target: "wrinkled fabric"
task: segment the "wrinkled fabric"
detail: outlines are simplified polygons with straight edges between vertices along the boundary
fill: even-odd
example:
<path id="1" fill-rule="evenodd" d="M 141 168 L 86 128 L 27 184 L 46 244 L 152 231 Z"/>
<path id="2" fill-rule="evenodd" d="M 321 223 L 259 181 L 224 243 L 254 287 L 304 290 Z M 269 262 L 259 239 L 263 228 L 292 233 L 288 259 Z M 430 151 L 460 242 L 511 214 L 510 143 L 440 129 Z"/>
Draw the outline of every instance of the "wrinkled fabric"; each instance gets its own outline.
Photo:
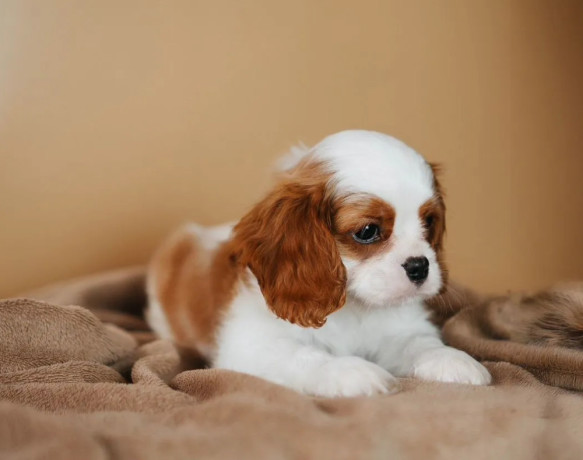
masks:
<path id="1" fill-rule="evenodd" d="M 27 298 L 0 300 L 0 458 L 31 459 L 61 458 L 80 459 L 381 459 L 475 458 L 520 459 L 545 458 L 562 459 L 583 458 L 583 399 L 578 390 L 583 389 L 583 353 L 577 346 L 576 329 L 566 342 L 546 330 L 549 312 L 583 308 L 578 302 L 583 290 L 579 284 L 560 291 L 562 297 L 510 296 L 492 299 L 458 295 L 456 305 L 447 305 L 448 298 L 438 300 L 436 308 L 449 312 L 443 330 L 444 340 L 484 361 L 494 378 L 494 385 L 486 387 L 402 380 L 402 392 L 388 396 L 328 399 L 309 397 L 249 375 L 218 369 L 206 369 L 169 342 L 155 339 L 141 317 L 144 304 L 143 269 L 139 267 L 68 282 L 27 294 Z"/>

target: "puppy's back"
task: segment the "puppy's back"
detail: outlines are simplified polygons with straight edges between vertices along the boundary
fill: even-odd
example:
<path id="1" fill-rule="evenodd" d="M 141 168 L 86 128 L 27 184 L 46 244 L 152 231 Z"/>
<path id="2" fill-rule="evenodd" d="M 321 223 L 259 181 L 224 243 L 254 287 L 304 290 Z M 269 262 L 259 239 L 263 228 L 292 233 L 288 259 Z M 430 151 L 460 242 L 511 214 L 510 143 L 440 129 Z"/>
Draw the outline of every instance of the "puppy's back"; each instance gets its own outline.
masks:
<path id="1" fill-rule="evenodd" d="M 196 350 L 206 358 L 211 360 L 215 347 L 215 334 L 220 321 L 221 314 L 228 305 L 233 296 L 238 274 L 235 263 L 231 260 L 230 237 L 233 225 L 206 227 L 195 224 L 187 224 L 171 235 L 156 252 L 149 266 L 147 279 L 148 305 L 145 317 L 152 328 L 161 338 L 170 339 L 182 346 Z"/>

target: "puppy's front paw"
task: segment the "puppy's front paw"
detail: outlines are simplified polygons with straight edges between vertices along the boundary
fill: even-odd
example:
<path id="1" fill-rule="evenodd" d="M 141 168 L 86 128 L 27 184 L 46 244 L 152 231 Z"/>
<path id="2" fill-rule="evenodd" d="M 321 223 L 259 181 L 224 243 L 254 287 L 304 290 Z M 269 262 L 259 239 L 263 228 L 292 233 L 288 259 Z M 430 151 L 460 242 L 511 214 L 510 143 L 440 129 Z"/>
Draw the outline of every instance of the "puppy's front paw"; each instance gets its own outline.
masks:
<path id="1" fill-rule="evenodd" d="M 412 372 L 413 376 L 425 380 L 459 383 L 478 385 L 488 385 L 491 381 L 491 376 L 485 367 L 473 358 L 464 352 L 450 347 L 445 347 L 426 351 L 414 364 Z"/>
<path id="2" fill-rule="evenodd" d="M 330 397 L 337 397 L 341 396 L 350 397 L 354 396 L 396 393 L 399 389 L 398 380 L 378 365 L 357 357 L 339 357 L 331 360 L 319 368 L 309 376 L 303 390 L 307 393 L 315 396 Z"/>

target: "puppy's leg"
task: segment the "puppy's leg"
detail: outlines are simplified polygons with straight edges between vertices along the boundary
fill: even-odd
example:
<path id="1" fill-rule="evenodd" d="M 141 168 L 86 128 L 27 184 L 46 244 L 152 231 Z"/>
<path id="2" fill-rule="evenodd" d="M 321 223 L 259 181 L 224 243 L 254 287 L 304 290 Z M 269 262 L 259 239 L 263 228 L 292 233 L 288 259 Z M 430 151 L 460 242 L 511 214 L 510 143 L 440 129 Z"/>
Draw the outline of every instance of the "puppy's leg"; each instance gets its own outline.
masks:
<path id="1" fill-rule="evenodd" d="M 353 396 L 396 393 L 399 389 L 398 380 L 378 365 L 355 356 L 336 357 L 326 356 L 306 371 L 299 379 L 298 386 L 302 392 L 318 396 L 330 397 L 339 396 Z"/>
<path id="2" fill-rule="evenodd" d="M 357 357 L 335 357 L 315 347 L 306 345 L 292 339 L 280 338 L 270 341 L 264 336 L 257 336 L 238 342 L 222 343 L 213 366 L 230 369 L 255 375 L 310 395 L 326 397 L 372 395 L 392 393 L 398 391 L 398 381 L 388 372 L 376 364 Z"/>
<path id="3" fill-rule="evenodd" d="M 419 353 L 416 360 L 412 366 L 411 376 L 426 380 L 431 380 L 478 385 L 487 385 L 491 383 L 491 377 L 487 369 L 480 363 L 463 351 L 442 345 L 442 346 Z"/>
<path id="4" fill-rule="evenodd" d="M 415 377 L 425 380 L 482 385 L 488 385 L 491 381 L 491 376 L 485 367 L 466 353 L 443 344 L 436 331 L 435 334 L 414 334 L 385 339 L 384 345 L 377 361 L 383 367 L 392 371 L 395 375 L 405 377 Z"/>

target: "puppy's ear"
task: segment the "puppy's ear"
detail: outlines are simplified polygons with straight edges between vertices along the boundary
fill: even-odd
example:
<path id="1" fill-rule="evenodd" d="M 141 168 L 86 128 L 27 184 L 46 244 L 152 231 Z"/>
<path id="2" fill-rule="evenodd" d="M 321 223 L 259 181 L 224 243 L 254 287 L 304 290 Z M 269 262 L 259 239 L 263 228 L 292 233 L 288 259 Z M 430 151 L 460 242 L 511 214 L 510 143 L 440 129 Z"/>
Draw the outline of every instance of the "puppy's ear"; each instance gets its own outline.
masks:
<path id="1" fill-rule="evenodd" d="M 444 191 L 439 179 L 442 173 L 442 169 L 440 165 L 434 163 L 430 163 L 433 174 L 436 208 L 436 219 L 434 233 L 432 234 L 431 243 L 435 250 L 438 251 L 442 250 L 444 237 L 446 228 L 446 208 L 444 198 Z"/>
<path id="2" fill-rule="evenodd" d="M 313 181 L 306 183 L 290 180 L 281 184 L 247 214 L 235 228 L 234 241 L 240 262 L 249 267 L 256 277 L 267 304 L 278 317 L 305 327 L 321 327 L 329 314 L 342 307 L 345 302 L 346 270 L 342 262 L 331 230 L 332 210 L 330 200 L 326 195 L 326 182 Z"/>
<path id="3" fill-rule="evenodd" d="M 441 165 L 434 163 L 430 163 L 433 175 L 436 205 L 435 216 L 435 221 L 430 238 L 430 243 L 435 251 L 438 262 L 441 268 L 444 286 L 447 284 L 448 272 L 445 265 L 443 252 L 444 246 L 444 238 L 446 230 L 446 213 L 445 196 L 444 191 L 439 179 L 442 173 L 442 169 Z"/>

